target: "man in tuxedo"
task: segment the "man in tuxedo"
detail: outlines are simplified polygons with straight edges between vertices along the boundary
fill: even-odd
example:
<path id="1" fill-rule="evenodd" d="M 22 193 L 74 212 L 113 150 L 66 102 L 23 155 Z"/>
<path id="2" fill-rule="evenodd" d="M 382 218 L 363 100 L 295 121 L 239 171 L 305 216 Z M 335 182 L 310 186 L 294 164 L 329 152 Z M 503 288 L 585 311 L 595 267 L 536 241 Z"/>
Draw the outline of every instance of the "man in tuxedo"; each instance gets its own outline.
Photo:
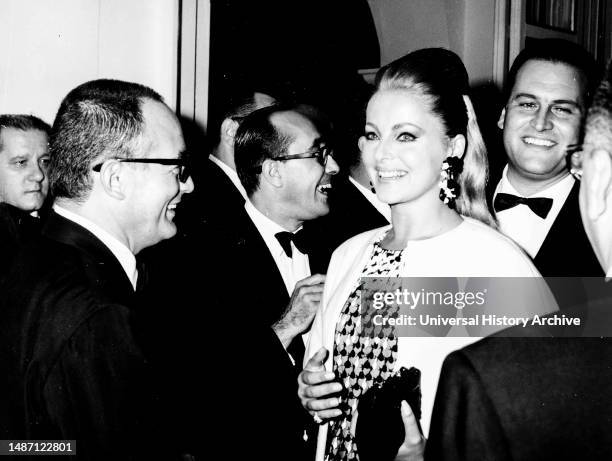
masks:
<path id="1" fill-rule="evenodd" d="M 234 314 L 247 317 L 251 324 L 263 329 L 265 336 L 271 329 L 277 338 L 276 352 L 263 358 L 271 372 L 263 389 L 259 390 L 258 401 L 265 402 L 261 417 L 274 417 L 269 424 L 269 438 L 262 438 L 257 443 L 268 440 L 266 459 L 309 459 L 303 437 L 309 418 L 302 409 L 297 396 L 297 375 L 301 367 L 304 351 L 303 334 L 307 332 L 321 299 L 324 275 L 312 275 L 326 270 L 318 256 L 312 256 L 310 249 L 318 243 L 304 235 L 303 224 L 328 213 L 328 195 L 331 177 L 337 173 L 338 167 L 325 140 L 305 112 L 295 107 L 272 106 L 254 112 L 243 120 L 235 135 L 235 158 L 237 171 L 248 197 L 242 222 L 231 232 L 216 241 L 226 249 L 221 272 L 232 287 L 237 285 L 231 273 L 244 274 L 239 283 L 240 291 L 231 291 Z"/>
<path id="2" fill-rule="evenodd" d="M 185 147 L 179 121 L 157 93 L 143 85 L 113 80 L 97 80 L 80 85 L 69 93 L 62 101 L 51 132 L 49 178 L 54 204 L 39 240 L 24 248 L 3 289 L 0 312 L 0 363 L 7 377 L 4 382 L 0 427 L 4 439 L 53 439 L 76 440 L 74 448 L 78 459 L 170 459 L 170 433 L 162 428 L 160 405 L 148 364 L 139 340 L 134 308 L 137 300 L 135 290 L 140 279 L 135 257 L 141 250 L 173 236 L 177 232 L 173 221 L 177 205 L 184 194 L 194 189 L 182 156 Z"/>
<path id="3" fill-rule="evenodd" d="M 501 231 L 510 237 L 532 257 L 537 268 L 545 276 L 580 276 L 601 275 L 601 270 L 579 221 L 578 197 L 579 185 L 569 173 L 566 159 L 569 151 L 581 141 L 581 127 L 598 73 L 594 59 L 579 45 L 561 40 L 541 40 L 520 52 L 510 69 L 507 101 L 497 125 L 503 130 L 503 139 L 508 161 L 494 194 L 493 203 Z"/>
<path id="4" fill-rule="evenodd" d="M 240 123 L 247 115 L 256 110 L 273 104 L 276 100 L 266 93 L 249 88 L 237 88 L 228 98 L 223 106 L 214 111 L 208 127 L 209 135 L 207 140 L 212 146 L 210 155 L 194 168 L 194 181 L 197 186 L 195 192 L 186 198 L 182 207 L 189 211 L 180 216 L 180 225 L 185 221 L 184 233 L 201 233 L 202 227 L 210 226 L 218 228 L 232 228 L 239 215 L 244 214 L 244 204 L 247 196 L 237 174 L 234 159 L 234 144 L 236 131 Z"/>
<path id="5" fill-rule="evenodd" d="M 444 364 L 437 393 L 429 439 L 426 448 L 426 459 L 437 460 L 606 460 L 612 458 L 612 434 L 609 429 L 612 412 L 612 369 L 609 362 L 612 354 L 611 282 L 600 277 L 597 296 L 591 296 L 588 304 L 572 312 L 586 322 L 580 332 L 583 337 L 512 337 L 518 330 L 505 331 L 506 337 L 488 338 L 449 355 Z M 608 68 L 608 73 L 596 95 L 587 118 L 579 199 L 582 219 L 587 235 L 599 262 L 609 278 L 612 273 L 612 76 Z M 534 336 L 547 336 L 546 332 L 532 329 L 527 333 Z"/>
<path id="6" fill-rule="evenodd" d="M 36 236 L 40 230 L 39 210 L 43 207 L 48 191 L 47 165 L 49 161 L 48 142 L 49 125 L 37 117 L 30 115 L 8 115 L 0 115 L 0 255 L 0 281 L 4 277 L 18 248 Z"/>

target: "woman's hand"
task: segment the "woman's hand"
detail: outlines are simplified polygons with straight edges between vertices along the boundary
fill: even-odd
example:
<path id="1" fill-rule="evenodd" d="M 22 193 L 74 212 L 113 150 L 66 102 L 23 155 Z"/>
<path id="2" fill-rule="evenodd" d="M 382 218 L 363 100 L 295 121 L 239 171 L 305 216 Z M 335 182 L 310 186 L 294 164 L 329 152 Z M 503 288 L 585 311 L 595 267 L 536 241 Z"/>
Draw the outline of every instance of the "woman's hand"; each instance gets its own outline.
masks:
<path id="1" fill-rule="evenodd" d="M 402 401 L 401 406 L 401 413 L 406 435 L 404 442 L 401 446 L 396 457 L 396 461 L 422 461 L 424 456 L 425 443 L 426 441 L 420 431 L 415 417 L 409 405 L 406 401 Z"/>
<path id="2" fill-rule="evenodd" d="M 341 415 L 342 411 L 338 408 L 341 402 L 338 396 L 330 397 L 330 395 L 339 393 L 342 389 L 342 385 L 336 381 L 334 373 L 325 371 L 324 365 L 329 352 L 324 348 L 322 348 L 310 358 L 304 369 L 300 374 L 298 378 L 298 394 L 303 406 L 313 417 L 315 421 L 320 424 L 324 421 Z"/>

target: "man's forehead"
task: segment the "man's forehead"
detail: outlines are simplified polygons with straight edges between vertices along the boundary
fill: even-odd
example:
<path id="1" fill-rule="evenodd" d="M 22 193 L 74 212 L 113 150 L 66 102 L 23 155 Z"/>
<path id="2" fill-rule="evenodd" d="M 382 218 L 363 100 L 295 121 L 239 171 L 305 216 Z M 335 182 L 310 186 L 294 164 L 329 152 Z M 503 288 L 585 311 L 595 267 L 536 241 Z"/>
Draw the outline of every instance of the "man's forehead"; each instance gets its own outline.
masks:
<path id="1" fill-rule="evenodd" d="M 574 67 L 566 63 L 535 59 L 526 61 L 520 68 L 515 80 L 511 96 L 521 93 L 528 93 L 542 90 L 561 91 L 569 97 L 573 95 L 577 98 L 583 98 L 583 82 L 580 72 Z"/>
<path id="2" fill-rule="evenodd" d="M 297 139 L 299 137 L 307 136 L 315 139 L 320 136 L 314 124 L 305 116 L 295 111 L 285 111 L 281 112 L 278 112 L 272 115 L 270 120 L 273 125 L 282 133 L 289 136 L 293 139 Z"/>
<path id="3" fill-rule="evenodd" d="M 160 102 L 145 98 L 141 105 L 144 123 L 144 135 L 146 142 L 156 147 L 162 144 L 171 143 L 177 146 L 171 150 L 177 150 L 182 151 L 185 147 L 181 128 L 177 117 L 166 105 Z"/>
<path id="4" fill-rule="evenodd" d="M 0 130 L 0 154 L 9 149 L 17 147 L 27 147 L 29 151 L 34 147 L 36 151 L 39 151 L 38 146 L 42 147 L 42 152 L 32 152 L 35 153 L 46 154 L 48 150 L 48 136 L 46 132 L 36 129 L 31 129 L 23 130 L 11 127 L 5 127 Z"/>

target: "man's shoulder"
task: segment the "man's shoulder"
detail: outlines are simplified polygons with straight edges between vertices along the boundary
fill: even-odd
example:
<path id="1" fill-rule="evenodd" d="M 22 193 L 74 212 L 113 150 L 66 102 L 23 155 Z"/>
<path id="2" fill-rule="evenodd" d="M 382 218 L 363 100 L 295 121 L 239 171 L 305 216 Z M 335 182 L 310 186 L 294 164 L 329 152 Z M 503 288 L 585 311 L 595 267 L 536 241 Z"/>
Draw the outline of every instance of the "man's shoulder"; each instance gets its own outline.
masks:
<path id="1" fill-rule="evenodd" d="M 485 381 L 497 381 L 511 378 L 518 373 L 536 374 L 546 370 L 548 366 L 570 369 L 574 367 L 580 368 L 582 363 L 599 356 L 608 356 L 612 351 L 612 338 L 600 337 L 555 337 L 535 334 L 532 336 L 490 336 L 451 353 L 446 359 L 446 363 L 452 365 L 456 368 L 470 368 Z"/>
<path id="2" fill-rule="evenodd" d="M 241 202 L 245 201 L 240 193 L 226 172 L 217 164 L 213 160 L 207 159 L 202 169 L 202 190 L 208 195 L 213 195 L 209 198 L 217 199 L 223 195 L 225 203 L 230 198 L 233 201 Z"/>
<path id="3" fill-rule="evenodd" d="M 110 273 L 108 263 L 98 260 L 80 249 L 41 235 L 20 250 L 7 280 L 5 288 L 7 302 L 17 304 L 53 304 L 70 303 L 84 307 L 74 312 L 88 315 L 84 312 L 86 307 L 98 304 L 123 304 L 127 294 L 116 290 L 115 278 L 122 281 L 123 273 Z"/>
<path id="4" fill-rule="evenodd" d="M 1 317 L 3 336 L 3 341 L 12 341 L 18 338 L 19 347 L 24 347 L 23 353 L 39 354 L 50 357 L 61 349 L 62 345 L 91 319 L 106 317 L 113 318 L 116 324 L 125 321 L 130 314 L 126 296 L 122 293 L 114 292 L 114 286 L 108 281 L 98 262 L 91 260 L 76 248 L 44 237 L 40 238 L 23 248 L 3 287 Z"/>

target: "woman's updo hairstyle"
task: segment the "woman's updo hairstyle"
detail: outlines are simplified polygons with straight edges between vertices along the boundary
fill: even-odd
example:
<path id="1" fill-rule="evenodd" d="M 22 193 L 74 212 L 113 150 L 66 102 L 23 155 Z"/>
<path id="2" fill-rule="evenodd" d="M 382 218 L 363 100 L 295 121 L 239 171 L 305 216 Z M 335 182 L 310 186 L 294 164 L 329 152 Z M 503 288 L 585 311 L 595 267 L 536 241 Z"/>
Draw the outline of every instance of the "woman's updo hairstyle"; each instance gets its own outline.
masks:
<path id="1" fill-rule="evenodd" d="M 381 68 L 377 74 L 375 83 L 376 91 L 395 90 L 404 90 L 411 91 L 423 98 L 429 105 L 432 112 L 440 118 L 450 139 L 461 133 L 466 139 L 466 149 L 463 159 L 463 170 L 459 177 L 460 192 L 455 202 L 455 207 L 460 214 L 477 219 L 496 228 L 495 221 L 488 210 L 486 202 L 485 189 L 488 173 L 487 153 L 469 96 L 469 80 L 467 72 L 460 58 L 454 52 L 441 48 L 427 48 L 412 52 Z"/>

